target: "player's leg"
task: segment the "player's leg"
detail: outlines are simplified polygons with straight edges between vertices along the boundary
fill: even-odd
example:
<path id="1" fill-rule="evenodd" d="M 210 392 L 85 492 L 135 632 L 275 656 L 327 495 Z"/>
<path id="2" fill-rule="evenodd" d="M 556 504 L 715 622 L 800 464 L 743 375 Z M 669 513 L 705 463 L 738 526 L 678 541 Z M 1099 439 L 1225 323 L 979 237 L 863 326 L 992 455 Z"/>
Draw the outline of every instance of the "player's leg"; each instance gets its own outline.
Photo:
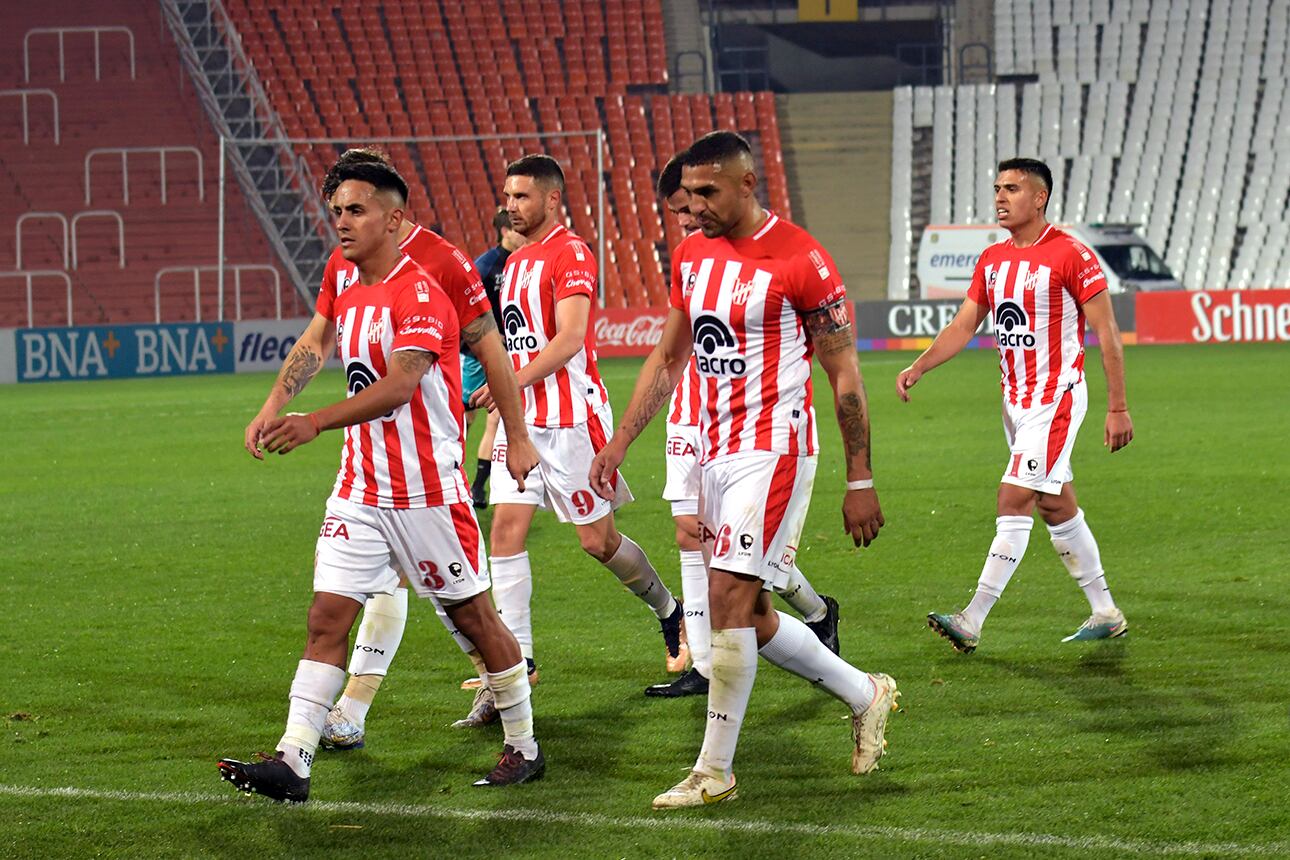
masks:
<path id="1" fill-rule="evenodd" d="M 789 575 L 787 582 L 782 589 L 776 589 L 776 593 L 795 611 L 799 614 L 815 636 L 835 653 L 840 653 L 840 645 L 838 633 L 839 606 L 835 598 L 817 593 L 796 563 Z"/>
<path id="2" fill-rule="evenodd" d="M 492 697 L 504 729 L 504 750 L 499 762 L 489 774 L 476 782 L 475 786 L 494 786 L 515 784 L 540 779 L 545 771 L 545 759 L 533 734 L 533 718 L 526 664 L 514 635 L 504 625 L 486 592 L 465 601 L 445 607 L 455 626 L 475 644 L 484 665 L 487 683 L 486 687 Z"/>
<path id="3" fill-rule="evenodd" d="M 1090 616 L 1077 631 L 1062 641 L 1078 641 L 1118 637 L 1128 631 L 1128 625 L 1123 613 L 1115 604 L 1105 578 L 1097 542 L 1076 499 L 1072 484 L 1066 482 L 1060 494 L 1046 494 L 1040 497 L 1039 511 L 1047 526 L 1053 546 L 1072 577 L 1084 593 L 1090 605 Z"/>
<path id="4" fill-rule="evenodd" d="M 477 466 L 472 485 L 472 502 L 475 508 L 481 509 L 487 507 L 487 488 L 491 473 L 493 448 L 500 419 L 500 413 L 496 410 L 487 413 L 486 424 L 477 452 Z"/>
<path id="5" fill-rule="evenodd" d="M 526 660 L 534 660 L 534 649 L 531 614 L 532 572 L 526 546 L 527 536 L 537 509 L 535 504 L 498 502 L 499 490 L 505 484 L 500 471 L 493 483 L 493 516 L 489 542 L 492 552 L 489 559 L 493 583 L 493 598 L 502 620 L 514 635 Z"/>
<path id="6" fill-rule="evenodd" d="M 617 530 L 613 513 L 609 512 L 595 521 L 574 524 L 583 550 L 601 563 L 632 593 L 650 608 L 661 623 L 667 653 L 675 657 L 679 654 L 681 624 L 684 609 L 660 579 L 657 572 L 640 546 Z"/>
<path id="7" fill-rule="evenodd" d="M 393 594 L 374 594 L 364 604 L 362 618 L 356 634 L 348 668 L 349 678 L 343 693 L 327 715 L 321 743 L 324 749 L 349 750 L 363 748 L 365 741 L 365 719 L 398 649 L 406 627 L 408 600 L 407 581 L 400 576 L 400 584 Z"/>
<path id="8" fill-rule="evenodd" d="M 645 694 L 651 697 L 675 698 L 707 694 L 711 672 L 711 627 L 708 600 L 708 578 L 699 537 L 697 513 L 688 512 L 697 509 L 697 498 L 689 502 L 673 502 L 672 506 L 677 542 L 680 552 L 681 581 L 684 616 L 685 647 L 692 661 L 691 667 L 673 681 L 654 685 L 646 689 Z"/>

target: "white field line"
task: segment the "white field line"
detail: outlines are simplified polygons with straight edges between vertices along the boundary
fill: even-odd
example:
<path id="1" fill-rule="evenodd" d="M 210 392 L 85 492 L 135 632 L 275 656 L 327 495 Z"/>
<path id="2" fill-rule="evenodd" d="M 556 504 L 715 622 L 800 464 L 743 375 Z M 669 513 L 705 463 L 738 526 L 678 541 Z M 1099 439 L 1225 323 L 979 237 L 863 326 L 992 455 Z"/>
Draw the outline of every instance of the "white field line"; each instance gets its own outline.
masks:
<path id="1" fill-rule="evenodd" d="M 291 814 L 325 813 L 358 816 L 385 816 L 418 819 L 451 819 L 475 822 L 498 822 L 664 832 L 684 830 L 723 834 L 780 835 L 874 839 L 968 847 L 1007 846 L 1157 855 L 1210 856 L 1216 855 L 1279 856 L 1290 854 L 1290 842 L 1259 843 L 1141 840 L 1099 836 L 1069 836 L 1035 833 L 1002 833 L 838 824 L 822 825 L 777 821 L 749 821 L 732 818 L 727 807 L 709 811 L 707 817 L 660 813 L 648 817 L 616 816 L 514 808 L 486 810 L 412 804 L 341 801 L 313 801 L 302 807 L 272 807 L 289 810 Z M 144 792 L 58 787 L 47 788 L 0 784 L 0 796 L 23 798 L 51 798 L 132 803 L 142 802 L 190 805 L 248 803 L 235 795 L 212 795 L 189 792 Z"/>

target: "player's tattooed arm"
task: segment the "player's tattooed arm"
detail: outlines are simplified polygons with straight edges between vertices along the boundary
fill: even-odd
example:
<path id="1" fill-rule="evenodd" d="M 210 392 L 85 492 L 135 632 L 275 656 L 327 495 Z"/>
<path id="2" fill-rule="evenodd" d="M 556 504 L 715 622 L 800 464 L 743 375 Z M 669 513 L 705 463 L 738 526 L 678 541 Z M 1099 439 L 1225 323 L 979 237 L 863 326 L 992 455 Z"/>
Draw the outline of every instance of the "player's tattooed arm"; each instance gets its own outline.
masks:
<path id="1" fill-rule="evenodd" d="M 652 368 L 643 368 L 639 388 L 641 399 L 633 404 L 634 408 L 624 419 L 619 432 L 625 432 L 630 439 L 635 439 L 648 425 L 654 416 L 670 398 L 676 385 L 669 367 L 665 364 L 660 364 Z"/>
<path id="2" fill-rule="evenodd" d="M 862 382 L 860 393 L 849 392 L 839 395 L 837 401 L 837 416 L 847 456 L 848 462 L 861 460 L 866 470 L 871 472 L 870 433 L 865 392 Z"/>
<path id="3" fill-rule="evenodd" d="M 492 313 L 484 313 L 475 318 L 461 330 L 462 339 L 465 344 L 472 347 L 479 343 L 489 332 L 497 331 L 496 323 Z"/>
<path id="4" fill-rule="evenodd" d="M 292 399 L 299 394 L 320 370 L 323 364 L 323 358 L 309 345 L 298 342 L 291 351 L 279 375 L 279 383 L 288 400 Z"/>
<path id="5" fill-rule="evenodd" d="M 412 350 L 406 349 L 397 351 L 393 354 L 394 362 L 402 373 L 419 381 L 431 367 L 434 362 L 433 354 L 420 350 Z"/>

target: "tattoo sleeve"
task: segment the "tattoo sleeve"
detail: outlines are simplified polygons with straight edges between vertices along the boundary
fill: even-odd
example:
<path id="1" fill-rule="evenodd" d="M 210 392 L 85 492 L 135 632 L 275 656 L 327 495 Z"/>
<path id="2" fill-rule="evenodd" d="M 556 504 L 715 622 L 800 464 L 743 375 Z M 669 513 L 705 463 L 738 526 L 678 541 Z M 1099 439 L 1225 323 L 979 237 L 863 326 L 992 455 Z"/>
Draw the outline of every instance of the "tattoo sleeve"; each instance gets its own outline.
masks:
<path id="1" fill-rule="evenodd" d="M 847 392 L 838 396 L 836 408 L 838 420 L 849 463 L 862 456 L 865 468 L 871 472 L 870 431 L 865 400 L 862 386 L 861 393 Z"/>
<path id="2" fill-rule="evenodd" d="M 321 369 L 323 361 L 321 356 L 308 347 L 299 347 L 292 350 L 286 361 L 279 377 L 279 382 L 288 400 L 293 399 Z"/>
<path id="3" fill-rule="evenodd" d="M 636 439 L 670 397 L 675 387 L 667 366 L 660 365 L 643 390 L 643 398 L 632 413 L 625 417 L 622 427 L 628 434 L 629 439 Z"/>
<path id="4" fill-rule="evenodd" d="M 802 317 L 803 327 L 818 353 L 829 354 L 855 348 L 852 326 L 844 299 L 828 305 L 805 313 Z"/>
<path id="5" fill-rule="evenodd" d="M 468 346 L 476 344 L 491 331 L 497 331 L 495 320 L 491 312 L 482 314 L 462 329 L 461 333 L 463 342 Z"/>
<path id="6" fill-rule="evenodd" d="M 429 353 L 419 349 L 403 349 L 394 352 L 393 357 L 403 371 L 418 377 L 423 376 L 435 362 L 433 356 Z"/>

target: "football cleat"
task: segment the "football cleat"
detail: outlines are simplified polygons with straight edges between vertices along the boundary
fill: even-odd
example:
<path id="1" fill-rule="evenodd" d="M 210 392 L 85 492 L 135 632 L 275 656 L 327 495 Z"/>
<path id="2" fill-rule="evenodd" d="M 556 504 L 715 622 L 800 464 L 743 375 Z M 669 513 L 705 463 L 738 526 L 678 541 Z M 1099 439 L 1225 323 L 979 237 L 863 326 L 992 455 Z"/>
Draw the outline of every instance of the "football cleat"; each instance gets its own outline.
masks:
<path id="1" fill-rule="evenodd" d="M 875 687 L 874 699 L 865 710 L 852 716 L 852 733 L 855 746 L 852 761 L 852 773 L 865 774 L 877 769 L 879 760 L 885 753 L 887 742 L 884 736 L 886 724 L 890 713 L 899 709 L 899 699 L 901 695 L 894 680 L 886 674 L 879 673 L 870 675 Z"/>
<path id="2" fill-rule="evenodd" d="M 1126 634 L 1128 629 L 1127 619 L 1119 608 L 1115 608 L 1109 611 L 1094 613 L 1072 634 L 1064 638 L 1063 642 L 1096 640 L 1101 639 L 1115 638 Z"/>
<path id="3" fill-rule="evenodd" d="M 835 654 L 840 654 L 840 648 L 838 631 L 839 613 L 839 604 L 832 596 L 820 595 L 826 606 L 826 613 L 825 617 L 815 622 L 806 622 L 807 626 L 824 645 Z"/>
<path id="4" fill-rule="evenodd" d="M 477 787 L 492 787 L 521 784 L 541 779 L 545 772 L 545 758 L 539 746 L 536 758 L 531 760 L 524 758 L 522 754 L 507 744 L 498 763 L 490 773 L 472 784 Z"/>
<path id="5" fill-rule="evenodd" d="M 682 639 L 682 623 L 685 616 L 681 600 L 676 600 L 674 611 L 666 618 L 661 620 L 661 630 L 665 643 L 666 653 L 672 658 L 679 658 Z"/>
<path id="6" fill-rule="evenodd" d="M 652 808 L 658 810 L 697 807 L 732 800 L 737 797 L 736 780 L 732 773 L 728 782 L 696 770 L 690 773 L 684 780 L 665 792 L 655 797 L 652 803 Z"/>
<path id="7" fill-rule="evenodd" d="M 979 632 L 975 633 L 970 629 L 966 621 L 961 613 L 945 614 L 929 613 L 927 622 L 929 627 L 951 643 L 955 650 L 965 654 L 971 654 L 979 644 Z"/>
<path id="8" fill-rule="evenodd" d="M 676 698 L 699 695 L 707 695 L 709 688 L 709 680 L 700 674 L 697 669 L 693 667 L 671 682 L 653 685 L 645 689 L 644 694 L 648 697 Z"/>
<path id="9" fill-rule="evenodd" d="M 539 679 L 539 675 L 533 658 L 525 658 L 528 669 L 528 676 L 530 687 L 536 686 Z M 477 676 L 466 679 L 461 683 L 460 688 L 464 690 L 477 690 L 483 686 L 482 680 Z"/>
<path id="10" fill-rule="evenodd" d="M 684 626 L 682 624 L 680 640 L 677 655 L 674 657 L 669 654 L 665 655 L 665 671 L 672 674 L 681 673 L 685 671 L 690 661 L 690 652 Z"/>
<path id="11" fill-rule="evenodd" d="M 328 750 L 345 751 L 361 749 L 365 744 L 364 726 L 352 720 L 338 704 L 327 713 L 320 739 L 321 747 Z"/>
<path id="12" fill-rule="evenodd" d="M 486 509 L 488 506 L 488 493 L 486 483 L 477 481 L 471 488 L 472 505 L 476 509 Z"/>
<path id="13" fill-rule="evenodd" d="M 251 763 L 222 758 L 217 764 L 221 777 L 246 794 L 258 794 L 279 802 L 304 803 L 308 799 L 310 784 L 309 777 L 299 777 L 285 761 L 282 752 L 278 752 L 273 756 L 257 753 L 259 761 Z"/>
<path id="14" fill-rule="evenodd" d="M 471 709 L 466 717 L 452 723 L 452 728 L 478 728 L 491 724 L 499 719 L 499 712 L 496 706 L 494 695 L 490 688 L 481 685 L 476 691 Z"/>

